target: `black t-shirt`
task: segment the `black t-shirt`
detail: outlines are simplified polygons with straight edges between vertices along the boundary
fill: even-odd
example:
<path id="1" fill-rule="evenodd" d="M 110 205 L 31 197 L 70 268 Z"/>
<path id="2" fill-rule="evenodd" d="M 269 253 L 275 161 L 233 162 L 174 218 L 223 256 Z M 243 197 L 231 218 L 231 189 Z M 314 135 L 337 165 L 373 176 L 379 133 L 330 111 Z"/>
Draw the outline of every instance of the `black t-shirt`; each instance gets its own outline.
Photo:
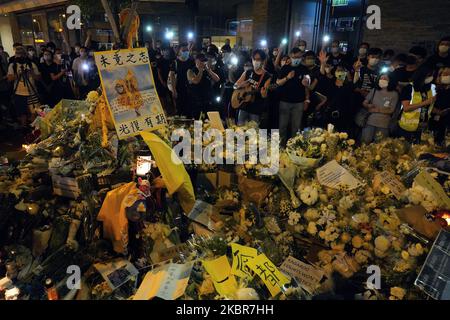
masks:
<path id="1" fill-rule="evenodd" d="M 162 80 L 165 82 L 167 81 L 168 77 L 171 68 L 172 60 L 162 58 L 157 61 L 157 69 L 158 71 L 161 75 Z M 159 80 L 159 79 L 158 75 L 154 75 L 157 80 L 157 87 L 159 90 L 165 88 Z"/>
<path id="2" fill-rule="evenodd" d="M 173 63 L 171 67 L 171 70 L 175 72 L 177 76 L 177 92 L 179 93 L 184 92 L 188 89 L 189 83 L 187 78 L 187 74 L 188 70 L 194 67 L 195 67 L 195 63 L 193 59 L 189 59 L 185 61 L 182 61 L 178 59 L 173 62 Z"/>
<path id="3" fill-rule="evenodd" d="M 52 62 L 50 65 L 43 63 L 39 65 L 39 69 L 41 73 L 42 77 L 42 80 L 46 86 L 50 85 L 53 81 L 51 78 L 51 73 L 55 74 L 59 73 L 57 71 L 57 67 L 56 63 Z"/>
<path id="4" fill-rule="evenodd" d="M 357 87 L 361 89 L 369 91 L 374 88 L 375 88 L 377 80 L 378 74 L 379 76 L 378 70 L 374 70 L 370 69 L 367 67 L 363 66 L 360 70 L 360 78 L 357 84 Z"/>
<path id="5" fill-rule="evenodd" d="M 353 90 L 353 85 L 350 83 L 346 83 L 341 87 L 337 86 L 334 81 L 329 88 L 329 91 L 327 96 L 328 100 L 328 104 L 332 110 L 339 110 L 342 119 L 342 115 L 351 116 L 354 112 L 354 104 L 353 97 L 354 99 Z"/>
<path id="6" fill-rule="evenodd" d="M 203 104 L 211 102 L 212 96 L 212 80 L 209 75 L 206 69 L 203 73 L 201 81 L 197 84 L 192 84 L 190 85 L 191 93 L 192 97 L 196 103 L 201 104 Z M 194 67 L 190 69 L 197 75 L 199 72 L 198 68 L 194 66 Z"/>
<path id="7" fill-rule="evenodd" d="M 335 79 L 334 77 L 330 78 L 324 75 L 320 74 L 318 83 L 316 87 L 316 91 L 320 93 L 325 96 L 329 97 L 331 93 L 333 85 L 334 85 Z"/>
<path id="8" fill-rule="evenodd" d="M 449 109 L 450 109 L 450 88 L 439 88 L 438 86 L 436 100 L 434 106 L 434 107 L 440 110 Z"/>
<path id="9" fill-rule="evenodd" d="M 327 64 L 331 65 L 334 67 L 338 66 L 343 64 L 346 65 L 346 55 L 340 53 L 336 56 L 334 56 L 331 54 L 329 55 L 327 60 Z"/>
<path id="10" fill-rule="evenodd" d="M 254 90 L 257 91 L 255 95 L 255 101 L 252 103 L 242 107 L 241 109 L 252 114 L 256 114 L 259 115 L 263 113 L 265 109 L 265 103 L 266 99 L 261 96 L 261 90 L 264 86 L 267 80 L 271 79 L 272 75 L 266 71 L 261 75 L 256 74 L 253 70 L 250 70 L 245 73 L 245 80 L 249 80 L 249 82 Z"/>
<path id="11" fill-rule="evenodd" d="M 403 66 L 396 69 L 392 72 L 389 74 L 390 78 L 395 85 L 397 85 L 399 83 L 410 83 L 412 80 L 412 76 L 414 73 L 415 72 L 405 70 L 407 68 Z"/>
<path id="12" fill-rule="evenodd" d="M 439 54 L 435 54 L 431 56 L 426 60 L 425 64 L 429 66 L 436 71 L 440 68 L 443 67 L 450 67 L 450 54 L 448 54 L 445 58 L 438 55 Z"/>
<path id="13" fill-rule="evenodd" d="M 279 88 L 280 101 L 292 103 L 300 103 L 305 101 L 306 93 L 306 89 L 301 83 L 305 75 L 309 74 L 309 70 L 305 66 L 301 65 L 294 67 L 290 65 L 286 65 L 281 68 L 278 79 L 282 79 L 286 77 L 291 71 L 295 71 L 295 76 L 291 79 L 287 81 L 284 85 Z"/>

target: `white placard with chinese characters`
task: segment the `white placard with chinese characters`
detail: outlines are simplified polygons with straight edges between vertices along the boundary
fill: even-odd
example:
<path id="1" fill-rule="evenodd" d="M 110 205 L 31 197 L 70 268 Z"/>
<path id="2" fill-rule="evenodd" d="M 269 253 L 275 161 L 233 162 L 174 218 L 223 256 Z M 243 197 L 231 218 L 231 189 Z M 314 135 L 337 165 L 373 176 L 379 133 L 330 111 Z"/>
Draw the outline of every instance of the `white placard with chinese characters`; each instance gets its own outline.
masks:
<path id="1" fill-rule="evenodd" d="M 113 51 L 95 52 L 95 59 L 96 65 L 99 70 L 103 91 L 106 98 L 119 139 L 124 139 L 128 137 L 137 135 L 143 131 L 152 131 L 160 128 L 166 126 L 167 122 L 160 100 L 156 91 L 147 50 L 143 48 L 135 49 L 124 49 Z"/>
<path id="2" fill-rule="evenodd" d="M 338 163 L 336 160 L 333 160 L 321 167 L 316 170 L 318 179 L 321 184 L 328 187 L 336 189 L 341 189 L 352 190 L 357 188 L 363 185 L 360 181 L 353 176 L 349 171 L 340 165 Z"/>

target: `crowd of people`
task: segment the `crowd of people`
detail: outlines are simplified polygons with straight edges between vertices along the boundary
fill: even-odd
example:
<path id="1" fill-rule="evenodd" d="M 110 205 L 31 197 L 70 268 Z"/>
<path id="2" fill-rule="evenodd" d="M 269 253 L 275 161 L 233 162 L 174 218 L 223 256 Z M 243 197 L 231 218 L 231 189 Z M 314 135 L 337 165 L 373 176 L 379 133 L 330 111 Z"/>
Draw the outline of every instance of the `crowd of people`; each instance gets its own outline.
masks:
<path id="1" fill-rule="evenodd" d="M 269 48 L 246 50 L 231 47 L 229 40 L 220 48 L 209 42 L 197 47 L 194 42 L 172 45 L 157 40 L 144 43 L 149 52 L 156 90 L 167 115 L 178 115 L 196 119 L 204 119 L 208 111 L 218 111 L 223 119 L 232 118 L 239 126 L 253 120 L 263 128 L 279 129 L 282 145 L 299 131 L 309 127 L 325 127 L 331 122 L 337 131 L 346 132 L 360 143 L 371 143 L 374 139 L 392 136 L 404 137 L 411 142 L 419 141 L 424 129 L 433 131 L 436 145 L 444 145 L 446 132 L 450 122 L 450 37 L 444 37 L 438 41 L 436 48 L 432 53 L 419 46 L 414 46 L 408 52 L 396 53 L 392 50 L 373 47 L 368 43 L 361 43 L 355 55 L 342 51 L 341 43 L 336 41 L 316 52 L 309 50 L 306 41 L 300 40 L 290 49 L 285 45 Z M 15 53 L 10 59 L 0 46 L 0 94 L 6 106 L 24 127 L 31 116 L 29 107 L 39 103 L 53 106 L 62 98 L 84 98 L 89 91 L 99 86 L 99 80 L 91 50 L 79 44 L 65 50 L 58 48 L 52 43 L 39 47 L 39 55 L 36 49 L 15 44 Z"/>

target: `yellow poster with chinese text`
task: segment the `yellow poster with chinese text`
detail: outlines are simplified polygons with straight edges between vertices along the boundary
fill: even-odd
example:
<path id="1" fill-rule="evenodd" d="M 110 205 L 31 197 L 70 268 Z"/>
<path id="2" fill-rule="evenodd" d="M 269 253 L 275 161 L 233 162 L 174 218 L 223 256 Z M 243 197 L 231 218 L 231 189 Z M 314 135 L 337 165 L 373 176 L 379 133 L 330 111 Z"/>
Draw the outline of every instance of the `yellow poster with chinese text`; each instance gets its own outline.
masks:
<path id="1" fill-rule="evenodd" d="M 276 296 L 280 292 L 282 287 L 290 283 L 290 278 L 289 278 L 279 271 L 277 267 L 268 259 L 266 255 L 261 254 L 254 259 L 248 262 L 248 267 L 258 275 L 262 280 L 271 293 L 272 297 Z"/>
<path id="2" fill-rule="evenodd" d="M 248 262 L 254 259 L 258 254 L 257 249 L 249 247 L 240 245 L 236 243 L 231 243 L 233 261 L 232 264 L 232 274 L 233 274 L 242 278 L 252 279 L 254 275 L 253 271 L 247 266 Z"/>
<path id="3" fill-rule="evenodd" d="M 167 121 L 154 84 L 148 53 L 145 48 L 137 48 L 135 49 L 124 49 L 114 51 L 96 52 L 94 53 L 96 65 L 99 71 L 103 92 L 106 98 L 108 105 L 119 139 L 124 139 L 128 137 L 137 135 L 141 132 L 146 131 L 152 131 L 160 128 L 166 126 Z"/>
<path id="4" fill-rule="evenodd" d="M 225 255 L 214 260 L 206 261 L 202 261 L 203 266 L 208 273 L 210 274 L 214 284 L 215 289 L 220 295 L 227 296 L 233 295 L 238 288 L 236 280 L 234 276 L 231 272 L 231 267 L 228 260 Z"/>

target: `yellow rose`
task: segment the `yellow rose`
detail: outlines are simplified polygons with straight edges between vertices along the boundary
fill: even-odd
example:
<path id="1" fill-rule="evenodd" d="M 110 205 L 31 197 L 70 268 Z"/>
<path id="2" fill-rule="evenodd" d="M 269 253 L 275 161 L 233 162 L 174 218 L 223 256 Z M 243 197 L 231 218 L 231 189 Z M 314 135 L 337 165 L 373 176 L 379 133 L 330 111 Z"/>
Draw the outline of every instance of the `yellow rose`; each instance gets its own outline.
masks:
<path id="1" fill-rule="evenodd" d="M 377 249 L 383 252 L 388 250 L 390 246 L 390 241 L 384 236 L 378 236 L 375 240 L 375 245 L 376 249 Z"/>
<path id="2" fill-rule="evenodd" d="M 363 240 L 359 235 L 357 235 L 352 238 L 352 243 L 353 247 L 358 248 L 360 248 L 363 244 L 364 241 Z"/>
<path id="3" fill-rule="evenodd" d="M 407 251 L 403 250 L 401 253 L 401 257 L 405 260 L 408 260 L 409 258 L 409 253 Z"/>
<path id="4" fill-rule="evenodd" d="M 313 222 L 309 222 L 307 229 L 307 232 L 312 235 L 315 235 L 317 232 L 317 228 L 315 223 Z"/>
<path id="5" fill-rule="evenodd" d="M 344 232 L 344 234 L 343 232 L 341 236 L 341 240 L 344 244 L 345 243 L 349 242 L 351 238 L 350 239 L 350 234 L 346 232 Z"/>
<path id="6" fill-rule="evenodd" d="M 391 296 L 398 299 L 398 300 L 402 300 L 404 297 L 406 293 L 406 292 L 403 288 L 397 287 L 392 287 L 390 290 L 390 292 Z"/>

